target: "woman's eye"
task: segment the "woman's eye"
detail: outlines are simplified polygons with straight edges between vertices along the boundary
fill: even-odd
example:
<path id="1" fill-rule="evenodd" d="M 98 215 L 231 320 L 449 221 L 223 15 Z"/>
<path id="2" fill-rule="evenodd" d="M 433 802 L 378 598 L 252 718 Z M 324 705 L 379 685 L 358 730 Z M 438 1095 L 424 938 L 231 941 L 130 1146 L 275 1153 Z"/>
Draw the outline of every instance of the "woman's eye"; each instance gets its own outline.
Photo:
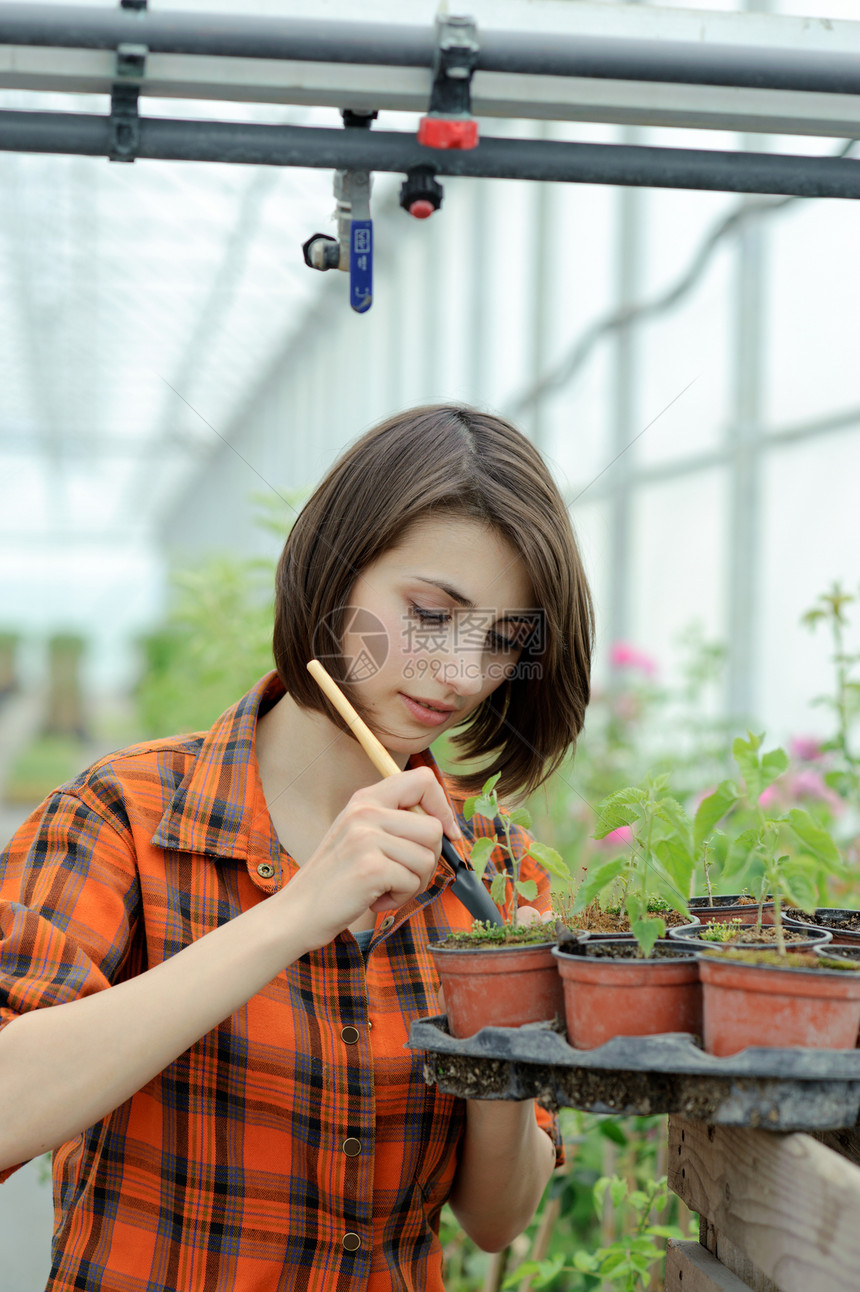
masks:
<path id="1" fill-rule="evenodd" d="M 490 649 L 500 651 L 508 651 L 517 648 L 516 642 L 495 632 L 488 633 L 488 644 Z"/>
<path id="2" fill-rule="evenodd" d="M 410 609 L 413 615 L 424 625 L 432 627 L 440 627 L 449 622 L 451 617 L 449 612 L 430 610 L 419 606 L 414 603 L 410 603 Z"/>

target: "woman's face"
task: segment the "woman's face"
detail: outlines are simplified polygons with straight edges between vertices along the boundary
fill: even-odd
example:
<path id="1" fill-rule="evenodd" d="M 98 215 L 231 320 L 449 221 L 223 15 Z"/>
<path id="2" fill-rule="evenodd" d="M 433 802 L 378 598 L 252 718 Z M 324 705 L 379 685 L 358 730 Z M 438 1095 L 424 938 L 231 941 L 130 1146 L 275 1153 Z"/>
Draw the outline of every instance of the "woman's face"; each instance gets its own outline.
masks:
<path id="1" fill-rule="evenodd" d="M 523 643 L 535 625 L 533 593 L 526 570 L 514 549 L 495 529 L 465 518 L 438 517 L 416 523 L 395 548 L 389 550 L 364 570 L 352 588 L 342 647 L 353 695 L 374 731 L 392 752 L 411 753 L 421 750 L 443 732 L 460 725 L 516 667 Z"/>

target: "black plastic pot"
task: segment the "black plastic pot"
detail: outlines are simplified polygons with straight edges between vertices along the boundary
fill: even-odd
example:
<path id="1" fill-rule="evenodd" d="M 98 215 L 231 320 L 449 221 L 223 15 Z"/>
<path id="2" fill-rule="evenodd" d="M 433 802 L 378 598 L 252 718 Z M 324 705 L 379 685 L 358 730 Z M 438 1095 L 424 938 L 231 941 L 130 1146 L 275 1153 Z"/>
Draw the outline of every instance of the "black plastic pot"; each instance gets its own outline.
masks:
<path id="1" fill-rule="evenodd" d="M 755 922 L 758 916 L 758 903 L 739 900 L 744 894 L 731 894 L 729 895 L 716 895 L 712 903 L 708 896 L 697 896 L 688 900 L 691 913 L 697 915 L 702 922 L 717 921 L 724 922 L 737 917 L 745 922 Z M 773 901 L 766 901 L 763 905 L 762 923 L 773 924 Z"/>
<path id="2" fill-rule="evenodd" d="M 843 927 L 847 921 L 860 919 L 860 910 L 845 908 L 817 908 L 812 912 L 799 911 L 797 916 L 787 914 L 783 916 L 784 925 L 796 928 L 801 923 L 830 931 L 832 936 L 832 945 L 837 946 L 860 947 L 860 928 L 854 929 Z"/>
<path id="3" fill-rule="evenodd" d="M 702 935 L 707 929 L 707 924 L 701 924 L 697 927 L 689 930 L 671 934 L 674 940 L 697 945 L 701 948 L 707 948 L 708 952 L 718 952 L 722 949 L 763 949 L 764 944 L 752 942 L 730 942 L 722 943 L 703 940 Z M 830 935 L 827 930 L 798 922 L 793 925 L 793 931 L 806 931 L 808 936 L 802 940 L 786 943 L 787 951 L 807 951 L 830 943 Z M 769 948 L 776 944 L 766 944 Z"/>

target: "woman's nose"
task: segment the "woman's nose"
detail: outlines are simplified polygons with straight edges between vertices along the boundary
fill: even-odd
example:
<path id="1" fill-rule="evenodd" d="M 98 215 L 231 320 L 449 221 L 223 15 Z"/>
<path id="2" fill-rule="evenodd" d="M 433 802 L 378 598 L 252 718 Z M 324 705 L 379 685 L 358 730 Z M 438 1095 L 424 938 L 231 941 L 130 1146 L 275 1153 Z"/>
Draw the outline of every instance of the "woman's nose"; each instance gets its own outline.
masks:
<path id="1" fill-rule="evenodd" d="M 442 681 L 459 695 L 470 696 L 480 693 L 484 685 L 483 662 L 483 650 L 468 650 L 458 649 L 441 662 L 439 675 Z"/>

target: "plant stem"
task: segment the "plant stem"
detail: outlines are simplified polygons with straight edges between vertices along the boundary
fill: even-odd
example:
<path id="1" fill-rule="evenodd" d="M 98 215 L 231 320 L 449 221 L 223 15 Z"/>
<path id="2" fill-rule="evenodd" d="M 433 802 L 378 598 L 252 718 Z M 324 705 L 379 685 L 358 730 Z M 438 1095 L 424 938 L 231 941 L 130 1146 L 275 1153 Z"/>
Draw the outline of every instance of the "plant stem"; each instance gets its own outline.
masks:
<path id="1" fill-rule="evenodd" d="M 519 865 L 514 855 L 510 839 L 510 822 L 508 817 L 505 813 L 499 812 L 505 836 L 505 847 L 511 862 L 512 872 L 510 906 L 510 912 L 506 904 L 506 918 L 509 923 L 513 923 L 515 914 L 516 900 L 516 884 L 519 878 Z"/>
<path id="2" fill-rule="evenodd" d="M 774 900 L 774 920 L 777 937 L 777 950 L 780 955 L 787 955 L 786 946 L 782 924 L 781 911 L 781 901 L 779 893 L 778 882 L 772 884 Z"/>
<path id="3" fill-rule="evenodd" d="M 851 752 L 849 745 L 849 722 L 847 693 L 848 683 L 841 605 L 836 600 L 838 585 L 834 589 L 834 596 L 831 602 L 831 619 L 835 651 L 834 660 L 836 667 L 836 688 L 837 744 L 849 773 L 855 796 L 860 788 L 860 765 Z"/>

